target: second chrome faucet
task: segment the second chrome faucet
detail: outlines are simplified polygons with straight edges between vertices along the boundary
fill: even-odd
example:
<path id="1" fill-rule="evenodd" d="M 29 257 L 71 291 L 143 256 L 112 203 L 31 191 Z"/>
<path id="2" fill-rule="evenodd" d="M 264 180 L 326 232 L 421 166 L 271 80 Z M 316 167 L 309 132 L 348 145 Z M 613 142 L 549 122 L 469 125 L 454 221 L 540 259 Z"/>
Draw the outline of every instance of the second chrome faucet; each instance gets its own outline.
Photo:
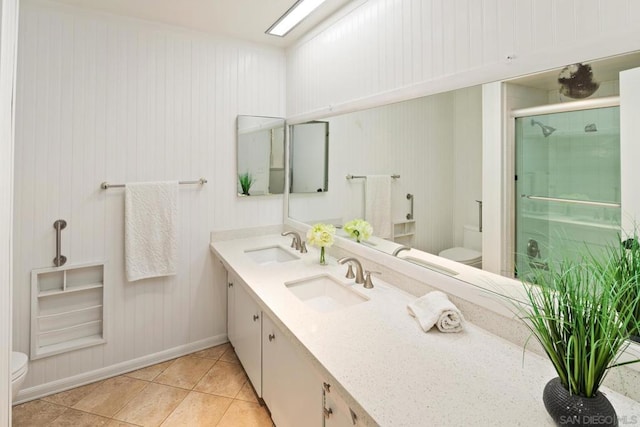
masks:
<path id="1" fill-rule="evenodd" d="M 364 287 L 369 289 L 374 287 L 371 278 L 371 274 L 378 272 L 370 271 L 364 271 L 364 270 L 360 261 L 354 257 L 344 257 L 337 260 L 338 263 L 341 264 L 349 263 L 349 267 L 347 271 L 346 278 L 355 278 L 355 283 L 359 284 L 363 284 Z M 355 275 L 353 272 L 352 266 L 354 266 L 355 264 L 356 270 Z"/>

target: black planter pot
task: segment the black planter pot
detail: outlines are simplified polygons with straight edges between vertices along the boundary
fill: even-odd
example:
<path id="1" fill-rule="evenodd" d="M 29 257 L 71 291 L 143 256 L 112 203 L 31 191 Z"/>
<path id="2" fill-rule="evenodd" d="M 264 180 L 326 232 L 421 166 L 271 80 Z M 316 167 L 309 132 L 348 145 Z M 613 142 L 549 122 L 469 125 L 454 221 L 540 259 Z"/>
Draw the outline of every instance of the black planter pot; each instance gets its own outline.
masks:
<path id="1" fill-rule="evenodd" d="M 558 426 L 605 426 L 618 427 L 618 420 L 615 410 L 604 394 L 599 392 L 593 397 L 589 398 L 570 394 L 568 390 L 564 388 L 559 378 L 557 377 L 548 382 L 543 393 L 543 400 L 545 407 L 552 418 Z"/>

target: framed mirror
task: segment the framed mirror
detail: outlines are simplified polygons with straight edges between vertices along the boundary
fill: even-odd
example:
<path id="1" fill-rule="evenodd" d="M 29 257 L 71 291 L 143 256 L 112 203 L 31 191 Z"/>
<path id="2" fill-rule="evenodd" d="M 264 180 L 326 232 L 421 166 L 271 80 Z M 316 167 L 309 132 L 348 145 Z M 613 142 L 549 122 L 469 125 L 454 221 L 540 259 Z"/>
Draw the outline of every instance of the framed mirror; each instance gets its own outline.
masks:
<path id="1" fill-rule="evenodd" d="M 285 186 L 285 123 L 284 118 L 258 116 L 238 115 L 237 120 L 237 193 L 239 197 L 260 196 L 283 193 Z"/>
<path id="2" fill-rule="evenodd" d="M 295 124 L 290 127 L 290 193 L 320 193 L 328 191 L 329 134 L 329 122 L 323 121 L 314 121 L 305 123 Z"/>

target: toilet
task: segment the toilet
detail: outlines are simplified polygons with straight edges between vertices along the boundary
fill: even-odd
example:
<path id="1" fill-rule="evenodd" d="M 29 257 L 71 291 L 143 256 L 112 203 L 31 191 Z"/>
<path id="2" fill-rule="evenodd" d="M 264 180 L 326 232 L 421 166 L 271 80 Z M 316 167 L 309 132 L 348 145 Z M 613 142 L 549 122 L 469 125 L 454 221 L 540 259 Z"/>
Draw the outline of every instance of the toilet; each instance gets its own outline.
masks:
<path id="1" fill-rule="evenodd" d="M 465 224 L 463 232 L 463 247 L 455 247 L 443 250 L 437 254 L 441 257 L 456 261 L 460 263 L 482 269 L 482 234 L 477 227 Z"/>
<path id="2" fill-rule="evenodd" d="M 15 399 L 26 377 L 28 369 L 28 358 L 26 354 L 18 352 L 12 352 L 11 361 L 11 373 L 12 395 L 12 400 Z"/>

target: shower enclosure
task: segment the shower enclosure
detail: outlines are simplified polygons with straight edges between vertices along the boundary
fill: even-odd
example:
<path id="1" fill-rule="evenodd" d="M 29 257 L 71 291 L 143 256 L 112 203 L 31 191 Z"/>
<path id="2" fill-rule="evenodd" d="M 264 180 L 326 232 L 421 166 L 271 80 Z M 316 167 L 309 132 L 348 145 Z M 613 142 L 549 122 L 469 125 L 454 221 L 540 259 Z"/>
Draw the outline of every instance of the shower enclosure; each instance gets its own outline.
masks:
<path id="1" fill-rule="evenodd" d="M 618 99 L 614 97 L 518 110 L 512 113 L 515 120 L 516 192 L 515 215 L 515 275 L 522 278 L 528 277 L 533 269 L 546 270 L 550 263 L 566 257 L 577 259 L 588 251 L 595 254 L 604 250 L 605 246 L 619 240 L 621 218 L 620 199 L 620 127 Z"/>

